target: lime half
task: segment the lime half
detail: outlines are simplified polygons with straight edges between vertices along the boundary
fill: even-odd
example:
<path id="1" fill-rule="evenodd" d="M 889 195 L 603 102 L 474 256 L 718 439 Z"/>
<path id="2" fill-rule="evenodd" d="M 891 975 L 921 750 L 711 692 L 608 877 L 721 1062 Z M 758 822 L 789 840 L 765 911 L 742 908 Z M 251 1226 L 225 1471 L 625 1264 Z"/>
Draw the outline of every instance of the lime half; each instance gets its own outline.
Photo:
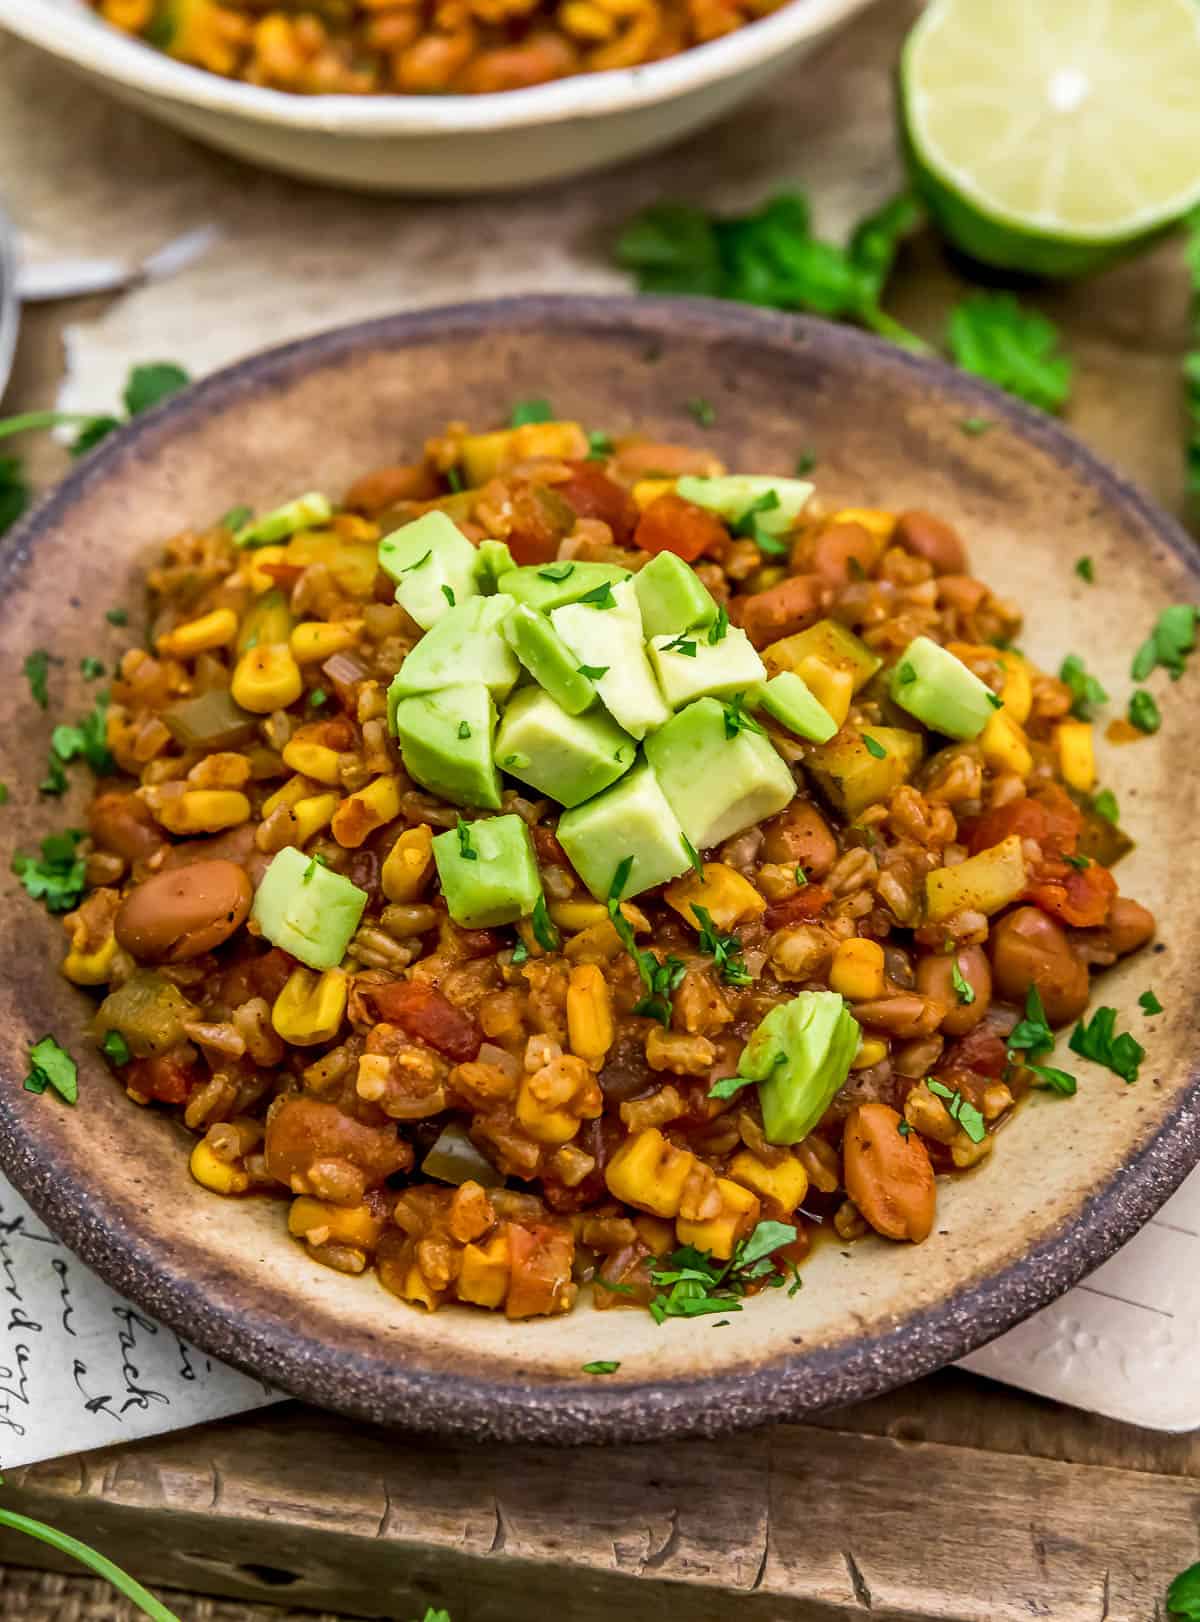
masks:
<path id="1" fill-rule="evenodd" d="M 1200 3 L 1196 0 L 931 0 L 905 42 L 900 69 L 902 116 L 914 180 L 943 231 L 961 250 L 986 263 L 1039 275 L 1072 276 L 1094 270 L 1172 223 L 1200 199 Z"/>

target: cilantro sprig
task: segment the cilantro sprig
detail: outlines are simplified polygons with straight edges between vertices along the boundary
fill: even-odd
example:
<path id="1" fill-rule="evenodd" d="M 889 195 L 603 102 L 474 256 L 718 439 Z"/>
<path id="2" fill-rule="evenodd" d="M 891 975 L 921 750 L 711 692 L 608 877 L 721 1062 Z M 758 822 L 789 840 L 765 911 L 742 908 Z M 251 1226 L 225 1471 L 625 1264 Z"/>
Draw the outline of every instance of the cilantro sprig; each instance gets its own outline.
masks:
<path id="1" fill-rule="evenodd" d="M 732 1257 L 724 1263 L 690 1245 L 680 1247 L 651 1269 L 649 1279 L 658 1292 L 649 1303 L 649 1310 L 660 1325 L 668 1318 L 685 1318 L 739 1311 L 751 1284 L 760 1283 L 776 1288 L 787 1283 L 786 1275 L 778 1271 L 772 1259 L 776 1251 L 795 1240 L 798 1232 L 793 1225 L 763 1220 L 735 1249 Z"/>
<path id="2" fill-rule="evenodd" d="M 510 413 L 509 426 L 513 428 L 552 421 L 554 417 L 553 407 L 545 397 L 533 397 L 516 401 Z"/>
<path id="3" fill-rule="evenodd" d="M 1172 1582 L 1167 1592 L 1166 1601 L 1168 1616 L 1181 1622 L 1200 1622 L 1200 1561 L 1181 1572 Z"/>
<path id="4" fill-rule="evenodd" d="M 1077 1079 L 1066 1071 L 1038 1063 L 1038 1055 L 1051 1051 L 1054 1043 L 1054 1035 L 1047 1021 L 1041 996 L 1036 985 L 1031 984 L 1027 992 L 1024 1018 L 1014 1027 L 1008 1038 L 1007 1055 L 1010 1062 L 1022 1065 L 1036 1077 L 1034 1085 L 1062 1096 L 1073 1096 L 1077 1090 Z"/>
<path id="5" fill-rule="evenodd" d="M 1117 1012 L 1113 1007 L 1102 1006 L 1094 1011 L 1090 1019 L 1081 1019 L 1070 1036 L 1069 1046 L 1072 1051 L 1109 1069 L 1131 1086 L 1138 1080 L 1140 1065 L 1145 1056 L 1145 1050 L 1129 1032 L 1116 1033 Z"/>
<path id="6" fill-rule="evenodd" d="M 1049 412 L 1061 410 L 1069 395 L 1073 368 L 1071 360 L 1059 350 L 1060 335 L 1056 326 L 1039 312 L 1023 307 L 1012 293 L 972 293 L 953 308 L 946 336 L 953 358 L 960 367 Z"/>
<path id="7" fill-rule="evenodd" d="M 1195 649 L 1200 611 L 1194 604 L 1171 604 L 1161 612 L 1150 635 L 1139 647 L 1132 662 L 1131 674 L 1134 681 L 1143 682 L 1158 665 L 1167 670 L 1173 682 L 1184 675 L 1188 655 Z"/>
<path id="8" fill-rule="evenodd" d="M 935 1079 L 929 1079 L 926 1084 L 930 1092 L 945 1101 L 946 1107 L 951 1119 L 959 1125 L 973 1143 L 981 1143 L 986 1136 L 986 1125 L 982 1113 L 957 1090 L 950 1088 Z"/>
<path id="9" fill-rule="evenodd" d="M 733 933 L 721 933 L 714 923 L 709 909 L 697 903 L 691 903 L 691 910 L 699 926 L 698 937 L 701 950 L 712 957 L 722 979 L 728 984 L 742 986 L 751 984 L 753 979 L 741 956 L 741 944 L 737 935 Z"/>
<path id="10" fill-rule="evenodd" d="M 629 855 L 622 859 L 615 870 L 607 901 L 609 916 L 623 946 L 635 963 L 645 989 L 645 995 L 634 1005 L 633 1012 L 659 1021 L 665 1028 L 669 1027 L 672 1015 L 672 997 L 686 973 L 686 964 L 670 954 L 661 962 L 651 951 L 643 951 L 638 947 L 632 926 L 621 911 L 621 899 L 635 859 Z"/>
<path id="11" fill-rule="evenodd" d="M 32 899 L 44 901 L 48 911 L 55 914 L 69 912 L 79 903 L 86 887 L 86 863 L 84 857 L 77 853 L 77 846 L 84 836 L 82 830 L 68 829 L 47 836 L 41 840 L 41 858 L 18 853 L 13 856 L 12 870 Z"/>
<path id="12" fill-rule="evenodd" d="M 1072 696 L 1071 713 L 1076 719 L 1087 721 L 1092 719 L 1094 707 L 1107 703 L 1109 695 L 1097 679 L 1087 672 L 1083 659 L 1075 654 L 1068 654 L 1060 667 L 1059 678 L 1068 688 Z"/>

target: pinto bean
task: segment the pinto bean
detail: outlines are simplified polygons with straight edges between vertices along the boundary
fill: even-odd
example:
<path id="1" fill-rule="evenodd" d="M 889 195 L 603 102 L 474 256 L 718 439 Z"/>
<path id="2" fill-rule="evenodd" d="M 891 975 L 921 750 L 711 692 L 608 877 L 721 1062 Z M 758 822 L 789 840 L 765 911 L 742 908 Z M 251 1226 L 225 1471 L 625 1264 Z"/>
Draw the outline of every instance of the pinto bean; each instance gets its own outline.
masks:
<path id="1" fill-rule="evenodd" d="M 900 514 L 894 533 L 894 541 L 906 550 L 925 559 L 931 564 L 936 574 L 965 574 L 968 567 L 966 549 L 956 531 L 944 521 L 924 511 L 914 510 Z"/>
<path id="2" fill-rule="evenodd" d="M 404 501 L 422 501 L 434 498 L 438 492 L 437 480 L 424 463 L 417 464 L 384 466 L 360 477 L 347 490 L 344 500 L 348 509 L 372 515 Z"/>
<path id="3" fill-rule="evenodd" d="M 783 580 L 763 591 L 741 598 L 734 598 L 738 621 L 756 648 L 762 648 L 774 641 L 805 629 L 820 617 L 825 583 L 819 575 L 798 575 Z"/>
<path id="4" fill-rule="evenodd" d="M 131 863 L 146 859 L 165 843 L 163 832 L 156 822 L 150 809 L 136 794 L 113 791 L 98 795 L 88 809 L 89 828 L 95 842 L 100 848 L 117 853 Z"/>
<path id="5" fill-rule="evenodd" d="M 905 1039 L 928 1036 L 937 1029 L 942 1018 L 942 1007 L 939 1002 L 913 992 L 901 992 L 879 998 L 861 1001 L 855 1004 L 854 1016 L 861 1023 Z"/>
<path id="6" fill-rule="evenodd" d="M 874 565 L 878 551 L 877 543 L 864 526 L 856 522 L 845 522 L 832 525 L 817 538 L 813 549 L 812 564 L 817 573 L 830 584 L 843 585 L 867 575 Z"/>
<path id="7" fill-rule="evenodd" d="M 1037 986 L 1049 1023 L 1059 1025 L 1078 1017 L 1086 1008 L 1089 996 L 1089 974 L 1085 963 L 1072 951 L 1068 937 L 1058 923 L 1037 907 L 1023 905 L 1000 919 L 993 929 L 989 943 L 994 983 L 999 995 L 1006 1000 L 1022 1004 L 1031 985 Z"/>
<path id="8" fill-rule="evenodd" d="M 900 1134 L 901 1116 L 886 1104 L 868 1101 L 854 1110 L 846 1121 L 843 1148 L 844 1181 L 848 1193 L 863 1216 L 878 1233 L 895 1240 L 923 1241 L 932 1229 L 936 1208 L 936 1191 L 933 1171 L 925 1145 L 915 1133 Z"/>
<path id="9" fill-rule="evenodd" d="M 1153 914 L 1145 907 L 1130 898 L 1118 895 L 1113 898 L 1107 922 L 1103 927 L 1087 931 L 1085 938 L 1088 942 L 1115 952 L 1119 956 L 1127 955 L 1143 946 L 1153 937 L 1156 925 Z"/>
<path id="10" fill-rule="evenodd" d="M 916 989 L 922 995 L 938 1003 L 944 1009 L 940 1029 L 950 1036 L 963 1036 L 982 1020 L 990 1005 L 992 996 L 992 977 L 990 963 L 981 947 L 972 945 L 963 948 L 952 954 L 934 953 L 923 956 L 916 967 Z M 973 1000 L 963 1001 L 953 983 L 954 967 L 974 993 Z"/>
<path id="11" fill-rule="evenodd" d="M 838 853 L 836 840 L 826 820 L 816 805 L 807 801 L 798 801 L 765 825 L 763 853 L 769 862 L 792 866 L 799 865 L 810 880 L 822 879 L 836 861 Z"/>
<path id="12" fill-rule="evenodd" d="M 245 921 L 254 894 L 246 871 L 229 860 L 201 861 L 156 874 L 135 887 L 123 901 L 113 924 L 117 942 L 141 962 L 183 962 L 209 951 L 224 943 Z"/>

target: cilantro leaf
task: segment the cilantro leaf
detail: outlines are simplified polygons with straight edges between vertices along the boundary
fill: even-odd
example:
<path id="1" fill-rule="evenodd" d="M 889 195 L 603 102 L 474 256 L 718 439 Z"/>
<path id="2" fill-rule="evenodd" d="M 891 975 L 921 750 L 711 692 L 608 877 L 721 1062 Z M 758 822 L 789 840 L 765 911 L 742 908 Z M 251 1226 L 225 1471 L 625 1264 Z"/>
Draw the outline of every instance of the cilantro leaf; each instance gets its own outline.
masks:
<path id="1" fill-rule="evenodd" d="M 68 786 L 68 778 L 62 762 L 56 754 L 51 751 L 47 763 L 46 775 L 38 784 L 39 793 L 49 796 L 59 796 L 65 793 Z"/>
<path id="2" fill-rule="evenodd" d="M 103 414 L 90 417 L 85 420 L 71 442 L 69 451 L 72 458 L 77 458 L 87 453 L 115 430 L 122 426 L 121 420 L 113 416 Z"/>
<path id="3" fill-rule="evenodd" d="M 777 1251 L 797 1238 L 795 1226 L 764 1220 L 738 1244 L 731 1259 L 723 1263 L 707 1253 L 685 1244 L 651 1268 L 650 1281 L 659 1292 L 649 1303 L 649 1309 L 660 1326 L 667 1318 L 709 1315 L 741 1310 L 741 1300 L 748 1292 L 748 1286 L 762 1280 L 784 1283 L 784 1275 L 776 1271 L 770 1258 Z"/>
<path id="4" fill-rule="evenodd" d="M 962 1095 L 961 1091 L 953 1089 L 934 1079 L 929 1079 L 926 1084 L 930 1092 L 946 1101 L 947 1110 L 951 1117 L 963 1130 L 972 1142 L 979 1143 L 986 1137 L 986 1125 L 982 1113 Z"/>
<path id="5" fill-rule="evenodd" d="M 1033 1073 L 1036 1078 L 1034 1085 L 1039 1088 L 1055 1092 L 1061 1096 L 1074 1096 L 1077 1091 L 1077 1082 L 1074 1076 L 1060 1069 L 1025 1061 L 1025 1067 Z"/>
<path id="6" fill-rule="evenodd" d="M 973 1004 L 976 999 L 976 994 L 974 989 L 961 972 L 957 957 L 952 961 L 952 971 L 951 975 L 952 987 L 960 1004 L 966 1006 Z"/>
<path id="7" fill-rule="evenodd" d="M 707 1097 L 715 1099 L 726 1099 L 732 1097 L 743 1088 L 753 1084 L 752 1078 L 736 1074 L 731 1076 L 719 1079 L 715 1082 L 708 1092 Z"/>
<path id="8" fill-rule="evenodd" d="M 80 756 L 97 776 L 112 771 L 113 761 L 106 742 L 108 695 L 102 692 L 97 698 L 94 707 L 74 725 L 60 724 L 53 729 L 51 740 L 53 754 L 61 761 L 68 762 Z"/>
<path id="9" fill-rule="evenodd" d="M 673 652 L 683 656 L 695 658 L 697 654 L 697 643 L 694 638 L 689 640 L 686 633 L 682 633 L 664 645 L 661 651 L 666 652 Z"/>
<path id="10" fill-rule="evenodd" d="M 454 607 L 456 603 L 456 598 L 454 590 L 448 585 L 443 583 L 440 589 L 450 607 Z"/>
<path id="11" fill-rule="evenodd" d="M 1131 673 L 1133 680 L 1143 682 L 1159 664 L 1167 670 L 1173 680 L 1178 680 L 1185 672 L 1187 655 L 1195 648 L 1200 610 L 1193 604 L 1172 604 L 1161 612 L 1150 635 L 1139 648 L 1132 662 Z"/>
<path id="12" fill-rule="evenodd" d="M 722 604 L 719 608 L 717 616 L 708 630 L 707 640 L 710 645 L 717 645 L 727 636 L 729 625 L 729 615 L 726 607 Z"/>
<path id="13" fill-rule="evenodd" d="M 36 649 L 24 659 L 22 668 L 28 682 L 31 696 L 41 709 L 46 710 L 49 704 L 48 677 L 51 663 L 59 663 L 46 649 Z"/>
<path id="14" fill-rule="evenodd" d="M 1115 826 L 1119 824 L 1119 808 L 1117 800 L 1112 791 L 1108 789 L 1102 789 L 1093 796 L 1091 804 L 1094 812 Z"/>
<path id="15" fill-rule="evenodd" d="M 547 952 L 557 951 L 561 943 L 560 933 L 549 915 L 544 895 L 539 895 L 531 916 L 531 925 L 534 936 L 540 946 Z"/>
<path id="16" fill-rule="evenodd" d="M 66 1103 L 75 1104 L 78 1096 L 77 1067 L 73 1058 L 48 1034 L 29 1048 L 30 1073 L 24 1084 L 27 1091 L 42 1093 L 50 1086 Z"/>
<path id="17" fill-rule="evenodd" d="M 115 607 L 106 611 L 105 618 L 110 625 L 121 627 L 128 625 L 128 614 L 126 610 L 120 607 Z"/>
<path id="18" fill-rule="evenodd" d="M 12 869 L 32 899 L 44 901 L 50 913 L 67 913 L 77 905 L 86 888 L 85 859 L 76 854 L 76 848 L 84 836 L 81 830 L 69 829 L 62 833 L 48 835 L 41 842 L 41 859 L 18 852 L 13 856 Z"/>
<path id="19" fill-rule="evenodd" d="M 817 457 L 812 451 L 803 451 L 796 458 L 793 470 L 794 476 L 803 478 L 817 466 Z"/>
<path id="20" fill-rule="evenodd" d="M 512 965 L 517 966 L 527 961 L 529 957 L 529 950 L 525 942 L 519 940 L 513 949 L 510 961 Z"/>
<path id="21" fill-rule="evenodd" d="M 517 401 L 512 408 L 509 417 L 509 427 L 513 428 L 552 421 L 554 417 L 553 409 L 549 401 L 543 397 L 534 397 Z"/>
<path id="22" fill-rule="evenodd" d="M 620 1360 L 596 1360 L 582 1365 L 582 1372 L 592 1375 L 607 1375 L 615 1372 L 621 1367 Z"/>
<path id="23" fill-rule="evenodd" d="M 84 656 L 80 662 L 80 671 L 86 681 L 98 680 L 106 674 L 106 667 L 101 660 L 93 656 Z"/>
<path id="24" fill-rule="evenodd" d="M 1147 1016 L 1153 1016 L 1161 1013 L 1165 1010 L 1153 990 L 1147 990 L 1140 995 L 1138 999 L 1139 1005 Z"/>
<path id="25" fill-rule="evenodd" d="M 706 398 L 698 397 L 687 401 L 686 408 L 689 414 L 702 427 L 709 428 L 715 425 L 716 419 L 716 412 L 714 406 Z"/>
<path id="26" fill-rule="evenodd" d="M 578 666 L 578 673 L 594 681 L 598 681 L 608 673 L 610 666 L 598 667 L 584 665 Z"/>
<path id="27" fill-rule="evenodd" d="M 683 848 L 690 864 L 699 877 L 704 878 L 704 866 L 702 858 L 685 833 L 681 837 Z"/>
<path id="28" fill-rule="evenodd" d="M 960 431 L 969 437 L 979 437 L 987 433 L 993 425 L 992 420 L 979 416 L 972 416 L 960 420 L 958 424 Z"/>
<path id="29" fill-rule="evenodd" d="M 457 834 L 460 856 L 465 860 L 474 861 L 478 859 L 478 855 L 471 843 L 471 833 L 469 823 L 460 818 L 457 822 Z"/>
<path id="30" fill-rule="evenodd" d="M 611 583 L 606 582 L 582 595 L 577 601 L 599 610 L 615 609 L 616 605 Z"/>
<path id="31" fill-rule="evenodd" d="M 1022 307 L 1012 293 L 973 293 L 959 303 L 951 313 L 947 336 L 952 355 L 960 367 L 1047 411 L 1059 411 L 1067 400 L 1071 387 L 1072 361 L 1059 352 L 1059 333 L 1055 325 L 1040 313 Z"/>
<path id="32" fill-rule="evenodd" d="M 105 1033 L 100 1045 L 100 1052 L 116 1066 L 122 1066 L 130 1061 L 132 1054 L 127 1042 L 119 1031 L 111 1029 Z"/>
<path id="33" fill-rule="evenodd" d="M 471 730 L 470 725 L 465 719 L 459 723 L 457 734 L 458 738 L 462 740 L 469 739 L 471 735 Z"/>
<path id="34" fill-rule="evenodd" d="M 1054 1041 L 1053 1033 L 1047 1022 L 1041 995 L 1036 985 L 1031 983 L 1027 991 L 1024 1017 L 1013 1029 L 1008 1038 L 1007 1045 L 1010 1053 L 1015 1050 L 1036 1054 L 1051 1049 Z"/>
<path id="35" fill-rule="evenodd" d="M 887 757 L 887 750 L 870 734 L 865 732 L 861 734 L 863 743 L 868 753 L 876 759 L 883 759 Z"/>
<path id="36" fill-rule="evenodd" d="M 715 966 L 724 981 L 728 984 L 745 986 L 752 983 L 752 978 L 740 954 L 740 943 L 735 933 L 723 934 L 714 925 L 710 911 L 698 903 L 691 903 L 691 910 L 699 926 L 699 943 L 701 950 L 713 957 Z"/>
<path id="37" fill-rule="evenodd" d="M 1161 713 L 1153 695 L 1144 689 L 1137 689 L 1130 696 L 1128 708 L 1128 718 L 1131 724 L 1144 733 L 1152 734 L 1161 728 Z"/>
<path id="38" fill-rule="evenodd" d="M 1093 707 L 1107 703 L 1109 696 L 1098 680 L 1087 672 L 1082 658 L 1075 654 L 1070 654 L 1063 660 L 1058 677 L 1068 688 L 1072 696 L 1071 714 L 1080 720 L 1087 721 L 1092 719 Z"/>
<path id="39" fill-rule="evenodd" d="M 745 710 L 745 693 L 735 695 L 723 705 L 725 735 L 728 740 L 734 738 L 743 730 L 765 735 L 762 725 Z"/>
<path id="40" fill-rule="evenodd" d="M 1117 1034 L 1115 1029 L 1117 1012 L 1113 1007 L 1103 1006 L 1095 1010 L 1090 1020 L 1081 1019 L 1072 1033 L 1069 1043 L 1071 1050 L 1109 1069 L 1130 1085 L 1137 1082 L 1141 1061 L 1145 1058 L 1145 1050 L 1129 1032 Z"/>
<path id="41" fill-rule="evenodd" d="M 686 973 L 686 964 L 671 955 L 661 962 L 653 952 L 642 950 L 637 946 L 633 928 L 621 910 L 620 900 L 632 869 L 634 858 L 631 854 L 622 859 L 614 873 L 607 900 L 609 917 L 625 949 L 636 965 L 646 993 L 634 1006 L 633 1013 L 656 1019 L 665 1027 L 669 1027 L 672 1011 L 671 997 Z"/>
<path id="42" fill-rule="evenodd" d="M 444 477 L 449 488 L 452 493 L 460 493 L 465 488 L 461 472 L 457 466 L 453 466 L 445 471 Z"/>
<path id="43" fill-rule="evenodd" d="M 1167 1592 L 1166 1601 L 1169 1616 L 1184 1622 L 1200 1622 L 1200 1563 L 1196 1563 L 1179 1574 L 1172 1582 Z"/>
<path id="44" fill-rule="evenodd" d="M 593 430 L 587 434 L 589 448 L 587 460 L 605 460 L 614 453 L 615 446 L 611 437 L 607 432 Z"/>
<path id="45" fill-rule="evenodd" d="M 31 490 L 23 475 L 23 465 L 18 457 L 0 458 L 0 534 L 4 533 L 28 507 L 32 497 Z"/>
<path id="46" fill-rule="evenodd" d="M 575 566 L 574 562 L 564 561 L 546 565 L 538 570 L 538 577 L 557 583 L 566 580 L 574 572 Z"/>
<path id="47" fill-rule="evenodd" d="M 155 406 L 163 399 L 187 386 L 191 380 L 186 370 L 176 364 L 168 362 L 156 362 L 138 365 L 131 368 L 123 393 L 123 402 L 128 415 L 132 417 Z"/>
<path id="48" fill-rule="evenodd" d="M 731 525 L 733 535 L 751 538 L 765 555 L 787 555 L 790 549 L 789 542 L 766 529 L 759 519 L 759 514 L 779 509 L 780 501 L 777 491 L 770 489 L 761 494 Z"/>
<path id="49" fill-rule="evenodd" d="M 1082 556 L 1074 563 L 1074 573 L 1088 584 L 1095 584 L 1095 575 L 1093 559 L 1089 556 Z"/>

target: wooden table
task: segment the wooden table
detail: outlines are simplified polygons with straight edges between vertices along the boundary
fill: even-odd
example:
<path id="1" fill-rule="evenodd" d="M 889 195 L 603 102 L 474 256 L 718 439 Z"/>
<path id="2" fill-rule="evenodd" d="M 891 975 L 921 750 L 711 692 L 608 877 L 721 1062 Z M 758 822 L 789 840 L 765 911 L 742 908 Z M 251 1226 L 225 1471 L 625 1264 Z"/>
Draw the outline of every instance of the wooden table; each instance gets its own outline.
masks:
<path id="1" fill-rule="evenodd" d="M 431 1603 L 449 1606 L 455 1622 L 636 1622 L 669 1614 L 673 1622 L 825 1622 L 868 1615 L 882 1622 L 1159 1622 L 1166 1581 L 1200 1555 L 1200 1438 L 1169 1438 L 1098 1420 L 949 1371 L 866 1405 L 726 1441 L 569 1452 L 454 1448 L 345 1423 L 299 1405 L 12 1473 L 3 1501 L 95 1542 L 156 1586 L 258 1602 L 250 1609 L 171 1599 L 187 1622 L 266 1622 L 274 1605 L 407 1622 Z M 262 234 L 243 251 L 281 263 L 280 243 L 296 244 L 295 215 L 332 210 L 360 251 L 398 228 L 443 240 L 449 227 L 478 239 L 437 282 L 438 298 L 482 290 L 481 263 L 497 267 L 489 287 L 616 286 L 602 256 L 602 237 L 630 207 L 664 194 L 751 199 L 791 179 L 815 192 L 819 218 L 836 229 L 885 194 L 896 177 L 887 77 L 912 4 L 890 0 L 828 48 L 812 72 L 680 151 L 574 189 L 477 208 L 348 201 L 241 170 L 106 105 L 7 43 L 0 55 L 0 171 L 27 215 L 85 206 L 99 221 L 122 186 L 195 183 L 219 210 L 248 190 Z M 1166 505 L 1179 510 L 1183 488 L 1178 360 L 1187 339 L 1188 282 L 1175 244 L 1091 283 L 1038 298 L 1064 329 L 1078 368 L 1072 425 Z M 7 410 L 51 404 L 63 370 L 62 333 L 120 314 L 120 306 L 94 300 L 28 312 Z M 904 320 L 935 337 L 963 283 L 928 235 L 906 250 L 890 302 Z M 15 1571 L 0 1581 L 0 1618 L 126 1620 L 87 1584 L 45 1587 Z M 302 259 L 288 268 L 320 326 L 346 313 L 329 290 L 330 269 Z M 392 305 L 430 299 L 419 256 L 398 268 Z M 142 330 L 132 360 L 166 355 L 160 291 Z M 31 136 L 30 87 L 49 110 L 55 133 L 39 193 L 40 131 Z M 43 482 L 60 472 L 64 455 L 45 439 L 28 447 L 30 469 Z M 0 1561 L 55 1564 L 39 1545 L 0 1535 Z M 528 237 L 553 232 L 544 255 L 528 259 Z M 61 172 L 71 196 L 48 190 Z"/>

